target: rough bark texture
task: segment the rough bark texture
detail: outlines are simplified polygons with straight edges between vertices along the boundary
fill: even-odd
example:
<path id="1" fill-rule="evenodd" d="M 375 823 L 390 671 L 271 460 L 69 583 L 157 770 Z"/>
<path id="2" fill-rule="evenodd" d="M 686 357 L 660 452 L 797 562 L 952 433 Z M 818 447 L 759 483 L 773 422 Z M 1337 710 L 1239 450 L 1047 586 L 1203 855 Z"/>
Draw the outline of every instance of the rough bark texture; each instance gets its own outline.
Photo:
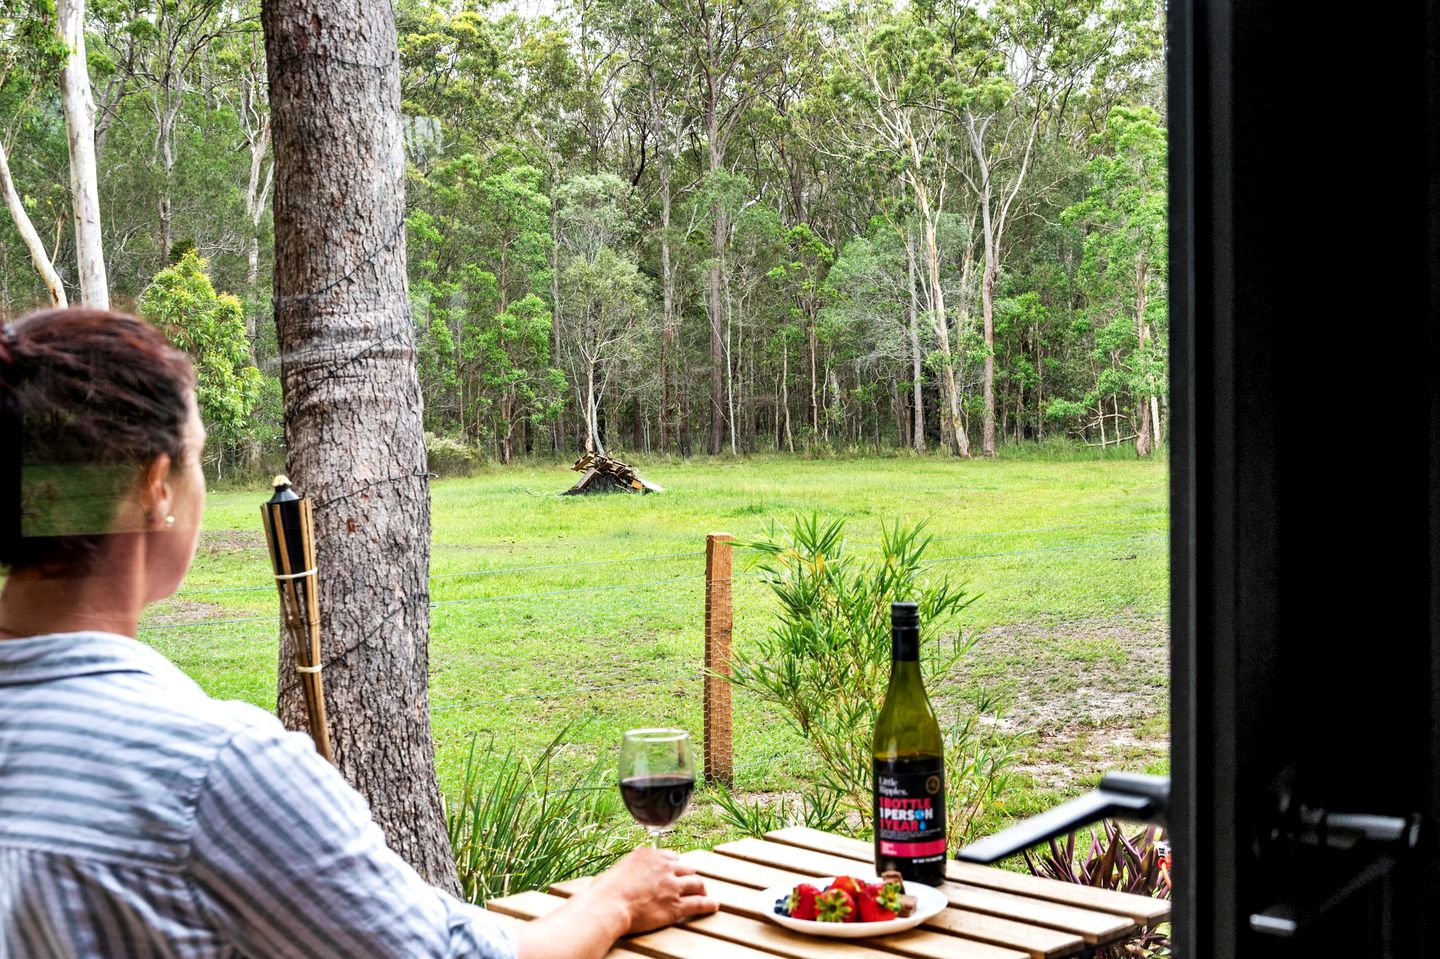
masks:
<path id="1" fill-rule="evenodd" d="M 49 256 L 45 250 L 43 242 L 24 208 L 22 200 L 12 178 L 4 145 L 0 142 L 0 190 L 3 194 L 15 227 L 28 251 L 35 269 L 45 284 L 53 307 L 63 308 L 68 305 L 62 282 Z"/>
<path id="2" fill-rule="evenodd" d="M 1135 308 L 1137 331 L 1137 352 L 1142 356 L 1147 349 L 1149 337 L 1149 327 L 1145 320 L 1146 302 L 1146 268 L 1143 255 L 1136 264 L 1136 299 Z M 1142 393 L 1138 400 L 1136 413 L 1138 421 L 1136 451 L 1138 456 L 1149 456 L 1153 449 L 1151 428 L 1152 424 L 1148 401 L 1149 397 Z"/>
<path id="3" fill-rule="evenodd" d="M 965 457 L 970 456 L 969 438 L 961 417 L 959 390 L 951 347 L 940 268 L 940 252 L 937 235 L 938 212 L 932 216 L 927 203 L 922 203 L 923 219 L 925 231 L 925 250 L 929 284 L 932 325 L 944 359 L 943 379 L 946 407 L 942 412 L 942 434 L 949 433 L 944 440 L 953 454 Z"/>
<path id="4" fill-rule="evenodd" d="M 59 0 L 56 6 L 57 37 L 68 53 L 60 77 L 62 110 L 66 121 L 70 168 L 70 184 L 73 207 L 80 291 L 79 305 L 109 309 L 108 284 L 101 237 L 94 122 L 95 106 L 89 81 L 84 32 L 84 0 Z"/>
<path id="5" fill-rule="evenodd" d="M 909 312 L 907 324 L 912 366 L 913 414 L 913 424 L 911 428 L 912 446 L 918 452 L 925 452 L 927 448 L 925 429 L 923 389 L 923 359 L 919 335 L 918 283 L 915 250 L 915 240 L 913 232 L 907 229 L 905 237 L 909 299 Z"/>
<path id="6" fill-rule="evenodd" d="M 391 846 L 429 881 L 459 893 L 435 777 L 427 687 L 428 577 L 430 520 L 420 396 L 406 278 L 402 133 L 395 25 L 390 6 L 354 0 L 269 0 L 263 10 L 272 112 L 275 244 L 274 295 L 282 368 L 290 477 L 314 499 L 326 666 L 324 674 L 337 767 L 367 799 Z M 301 702 L 288 645 L 281 644 L 279 714 L 291 727 L 301 727 Z"/>
<path id="7" fill-rule="evenodd" d="M 661 184 L 661 256 L 663 304 L 661 354 L 661 405 L 660 416 L 661 452 L 668 455 L 671 450 L 671 427 L 673 419 L 672 400 L 671 367 L 675 341 L 675 278 L 672 266 L 670 245 L 671 205 L 670 158 L 664 155 L 660 162 Z"/>

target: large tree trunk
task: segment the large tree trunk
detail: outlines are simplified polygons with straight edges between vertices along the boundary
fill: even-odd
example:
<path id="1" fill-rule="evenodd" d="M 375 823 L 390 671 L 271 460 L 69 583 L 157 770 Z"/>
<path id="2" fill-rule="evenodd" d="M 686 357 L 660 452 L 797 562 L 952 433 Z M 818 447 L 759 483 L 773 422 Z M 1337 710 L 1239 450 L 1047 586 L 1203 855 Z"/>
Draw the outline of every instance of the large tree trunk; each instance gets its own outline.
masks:
<path id="1" fill-rule="evenodd" d="M 157 108 L 158 137 L 161 149 L 162 171 L 160 196 L 157 204 L 160 232 L 160 250 L 164 256 L 169 257 L 173 246 L 173 224 L 171 195 L 174 163 L 173 130 L 176 111 L 169 105 L 170 91 L 165 91 L 163 105 Z"/>
<path id="2" fill-rule="evenodd" d="M 724 440 L 726 391 L 724 336 L 723 279 L 719 253 L 722 248 L 724 231 L 723 214 L 717 211 L 716 216 L 714 247 L 715 261 L 709 272 L 709 288 L 708 305 L 711 327 L 711 380 L 710 387 L 711 423 L 708 450 L 714 456 L 723 450 Z"/>
<path id="3" fill-rule="evenodd" d="M 63 285 L 50 257 L 45 250 L 43 242 L 24 208 L 18 189 L 13 181 L 4 145 L 0 142 L 0 187 L 16 229 L 28 251 L 35 269 L 45 284 L 53 307 L 65 308 L 68 304 Z"/>
<path id="4" fill-rule="evenodd" d="M 947 407 L 946 416 L 942 417 L 942 427 L 947 427 L 951 437 L 945 440 L 954 454 L 967 458 L 971 455 L 968 434 L 961 417 L 958 383 L 956 377 L 946 317 L 944 294 L 940 272 L 940 254 L 938 243 L 936 216 L 932 217 L 927 209 L 925 213 L 925 249 L 929 280 L 931 312 L 935 335 L 940 346 L 944 362 L 943 383 Z"/>
<path id="5" fill-rule="evenodd" d="M 1136 264 L 1136 293 L 1135 314 L 1137 326 L 1137 355 L 1143 360 L 1148 344 L 1149 327 L 1145 320 L 1145 312 L 1147 304 L 1146 289 L 1146 267 L 1143 255 Z M 1142 391 L 1137 398 L 1136 409 L 1138 420 L 1136 449 L 1137 455 L 1144 457 L 1149 456 L 1153 450 L 1148 391 Z"/>
<path id="6" fill-rule="evenodd" d="M 913 448 L 918 452 L 926 452 L 926 447 L 923 389 L 923 358 L 920 345 L 919 333 L 918 284 L 914 232 L 907 228 L 905 237 L 909 294 L 908 332 L 912 363 L 913 417 L 911 428 Z"/>
<path id="7" fill-rule="evenodd" d="M 599 402 L 597 394 L 595 374 L 596 370 L 594 361 L 587 361 L 586 389 L 584 401 L 585 409 L 584 413 L 586 437 L 585 448 L 587 452 L 595 452 L 604 456 L 606 452 L 600 433 L 598 421 L 598 410 Z"/>
<path id="8" fill-rule="evenodd" d="M 420 394 L 406 277 L 404 162 L 395 25 L 390 6 L 341 0 L 268 0 L 263 9 L 274 137 L 275 309 L 281 351 L 289 473 L 316 504 L 318 580 L 325 627 L 326 685 L 336 766 L 366 798 L 390 845 L 429 881 L 459 894 L 436 778 L 427 685 L 430 513 Z M 304 728 L 290 644 L 281 643 L 279 713 L 291 728 Z"/>
<path id="9" fill-rule="evenodd" d="M 788 341 L 782 339 L 782 369 L 780 383 L 780 405 L 783 418 L 784 434 L 784 440 L 788 452 L 793 453 L 794 447 L 788 388 Z"/>
<path id="10" fill-rule="evenodd" d="M 983 390 L 982 451 L 985 456 L 996 456 L 996 417 L 994 351 L 994 297 L 998 274 L 997 251 L 990 249 L 991 245 L 987 240 L 987 250 L 981 289 L 982 299 L 983 333 L 986 349 L 984 361 Z"/>
<path id="11" fill-rule="evenodd" d="M 662 453 L 669 454 L 671 449 L 672 409 L 671 369 L 675 344 L 675 280 L 670 247 L 671 205 L 670 160 L 662 156 L 660 163 L 661 189 L 661 255 L 663 307 L 661 341 L 661 394 L 660 427 Z"/>
<path id="12" fill-rule="evenodd" d="M 723 277 L 722 255 L 725 248 L 728 232 L 725 213 L 718 199 L 715 205 L 712 244 L 713 261 L 709 271 L 708 309 L 711 328 L 711 424 L 708 450 L 712 456 L 722 452 L 724 441 L 726 395 L 724 326 Z M 709 118 L 708 129 L 710 146 L 709 157 L 709 171 L 712 178 L 718 173 L 722 163 L 721 153 L 718 141 L 718 122 L 712 107 Z"/>
<path id="13" fill-rule="evenodd" d="M 250 235 L 247 250 L 247 263 L 246 278 L 247 290 L 253 297 L 259 274 L 260 226 L 272 184 L 273 166 L 265 167 L 264 160 L 269 151 L 270 130 L 268 114 L 264 119 L 262 127 L 248 145 L 251 156 L 249 178 L 246 196 L 246 211 L 250 224 Z M 253 328 L 250 333 L 253 340 Z"/>
<path id="14" fill-rule="evenodd" d="M 70 165 L 70 187 L 72 197 L 81 305 L 102 309 L 109 308 L 108 284 L 101 236 L 94 126 L 95 107 L 89 81 L 84 33 L 84 0 L 58 0 L 56 7 L 58 40 L 66 51 L 65 65 L 60 74 L 62 108 L 66 123 Z"/>

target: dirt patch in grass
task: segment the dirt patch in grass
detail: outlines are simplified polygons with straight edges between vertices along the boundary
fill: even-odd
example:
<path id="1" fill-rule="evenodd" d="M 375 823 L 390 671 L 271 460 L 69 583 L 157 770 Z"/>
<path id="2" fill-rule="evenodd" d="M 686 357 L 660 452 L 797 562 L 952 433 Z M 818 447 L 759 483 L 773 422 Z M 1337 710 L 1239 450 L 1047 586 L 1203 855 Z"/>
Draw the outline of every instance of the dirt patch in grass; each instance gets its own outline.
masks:
<path id="1" fill-rule="evenodd" d="M 1093 782 L 1101 771 L 1111 769 L 1143 770 L 1164 763 L 1168 757 L 1169 658 L 1167 621 L 1162 618 L 1136 616 L 1050 623 L 1022 623 L 986 630 L 938 699 L 944 703 L 981 688 L 999 695 L 1009 708 L 1001 724 L 1010 731 L 1033 731 L 1016 770 L 1029 775 L 1037 788 L 1073 792 Z"/>

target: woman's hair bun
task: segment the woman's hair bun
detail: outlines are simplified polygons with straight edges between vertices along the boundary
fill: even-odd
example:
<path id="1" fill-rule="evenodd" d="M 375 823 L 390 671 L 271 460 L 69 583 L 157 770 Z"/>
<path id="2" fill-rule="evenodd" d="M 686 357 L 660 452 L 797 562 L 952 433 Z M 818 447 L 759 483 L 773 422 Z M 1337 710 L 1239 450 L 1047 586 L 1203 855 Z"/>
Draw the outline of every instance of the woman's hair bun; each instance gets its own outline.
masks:
<path id="1" fill-rule="evenodd" d="M 105 537 L 116 506 L 139 469 L 162 453 L 179 462 L 185 454 L 185 425 L 191 410 L 195 373 L 188 357 L 170 344 L 162 333 L 139 318 L 123 313 L 82 308 L 41 311 L 0 327 L 0 525 L 0 568 L 42 567 L 75 572 L 85 567 Z"/>

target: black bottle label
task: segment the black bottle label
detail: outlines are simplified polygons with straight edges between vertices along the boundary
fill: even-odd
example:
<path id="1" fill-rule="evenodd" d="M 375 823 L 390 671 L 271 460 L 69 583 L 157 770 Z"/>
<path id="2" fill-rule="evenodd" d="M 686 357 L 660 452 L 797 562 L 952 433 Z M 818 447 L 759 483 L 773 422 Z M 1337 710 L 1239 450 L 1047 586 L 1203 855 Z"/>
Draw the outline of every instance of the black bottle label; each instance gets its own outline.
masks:
<path id="1" fill-rule="evenodd" d="M 937 756 L 916 759 L 874 760 L 874 818 L 877 872 L 895 867 L 908 880 L 936 883 L 943 879 L 946 854 L 946 815 L 943 760 Z"/>

